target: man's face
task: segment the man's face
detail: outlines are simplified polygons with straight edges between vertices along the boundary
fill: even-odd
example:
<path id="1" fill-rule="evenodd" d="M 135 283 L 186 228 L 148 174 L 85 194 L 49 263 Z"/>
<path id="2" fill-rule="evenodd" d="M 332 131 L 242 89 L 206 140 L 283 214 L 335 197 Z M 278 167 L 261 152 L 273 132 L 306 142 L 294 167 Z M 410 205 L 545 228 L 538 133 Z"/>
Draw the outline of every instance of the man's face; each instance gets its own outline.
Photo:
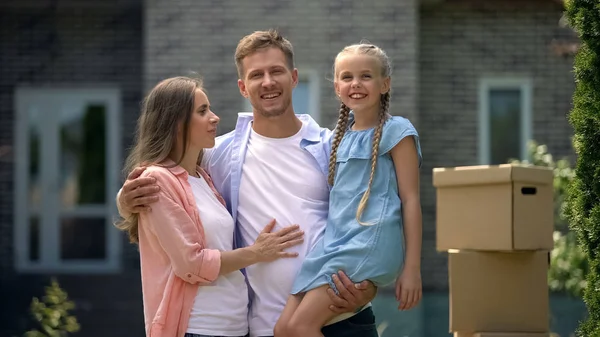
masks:
<path id="1" fill-rule="evenodd" d="M 242 61 L 243 73 L 243 78 L 238 80 L 238 86 L 242 95 L 249 99 L 254 111 L 267 118 L 272 117 L 279 116 L 287 112 L 293 113 L 292 102 L 292 90 L 296 85 L 298 80 L 297 69 L 289 69 L 284 53 L 280 49 L 273 47 L 269 47 L 258 51 L 246 57 Z"/>

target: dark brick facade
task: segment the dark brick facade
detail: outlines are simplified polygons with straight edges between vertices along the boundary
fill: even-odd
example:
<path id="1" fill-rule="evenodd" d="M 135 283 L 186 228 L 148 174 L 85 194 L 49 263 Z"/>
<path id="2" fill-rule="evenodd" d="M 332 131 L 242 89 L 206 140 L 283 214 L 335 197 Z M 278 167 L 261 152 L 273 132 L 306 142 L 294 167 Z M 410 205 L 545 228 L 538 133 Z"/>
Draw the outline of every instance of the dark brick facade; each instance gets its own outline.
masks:
<path id="1" fill-rule="evenodd" d="M 122 104 L 123 144 L 129 144 L 132 127 L 137 115 L 142 88 L 142 1 L 103 1 L 2 1 L 0 7 L 0 249 L 0 336 L 21 336 L 27 327 L 29 317 L 27 310 L 33 296 L 40 296 L 51 275 L 15 273 L 13 244 L 14 226 L 14 159 L 17 154 L 12 152 L 15 122 L 13 95 L 17 86 L 65 86 L 70 87 L 102 85 L 115 86 L 121 90 Z M 113 275 L 56 275 L 58 280 L 78 306 L 77 316 L 82 326 L 79 336 L 143 336 L 143 320 L 141 316 L 141 295 L 137 254 L 133 248 L 125 243 L 123 273 Z"/>
<path id="2" fill-rule="evenodd" d="M 216 113 L 221 116 L 221 131 L 233 130 L 238 111 L 244 111 L 244 100 L 237 87 L 237 76 L 234 60 L 235 47 L 243 36 L 257 30 L 277 28 L 291 41 L 294 47 L 296 65 L 300 73 L 307 70 L 317 71 L 320 81 L 321 125 L 330 127 L 335 125 L 339 104 L 335 100 L 331 73 L 334 57 L 344 46 L 367 39 L 385 49 L 392 58 L 395 68 L 394 73 L 392 103 L 394 113 L 405 115 L 416 121 L 417 87 L 417 5 L 414 0 L 365 2 L 353 0 L 329 1 L 310 0 L 301 2 L 286 0 L 264 0 L 259 3 L 242 3 L 234 0 L 213 1 L 175 0 L 160 0 L 147 2 L 145 29 L 145 87 L 149 88 L 162 78 L 191 71 L 198 72 L 203 77 Z"/>

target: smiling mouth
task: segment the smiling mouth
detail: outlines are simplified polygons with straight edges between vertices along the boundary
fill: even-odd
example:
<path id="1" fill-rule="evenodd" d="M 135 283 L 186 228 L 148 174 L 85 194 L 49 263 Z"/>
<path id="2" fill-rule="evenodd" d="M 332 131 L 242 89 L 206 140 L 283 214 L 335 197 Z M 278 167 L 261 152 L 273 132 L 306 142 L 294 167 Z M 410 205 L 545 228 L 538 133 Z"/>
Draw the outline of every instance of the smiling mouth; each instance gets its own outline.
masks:
<path id="1" fill-rule="evenodd" d="M 272 100 L 277 98 L 282 95 L 280 94 L 282 93 L 270 93 L 268 94 L 264 94 L 260 96 L 262 100 L 263 99 L 268 100 Z"/>
<path id="2" fill-rule="evenodd" d="M 361 99 L 366 97 L 367 95 L 365 94 L 356 93 L 349 95 L 350 98 L 355 99 Z"/>

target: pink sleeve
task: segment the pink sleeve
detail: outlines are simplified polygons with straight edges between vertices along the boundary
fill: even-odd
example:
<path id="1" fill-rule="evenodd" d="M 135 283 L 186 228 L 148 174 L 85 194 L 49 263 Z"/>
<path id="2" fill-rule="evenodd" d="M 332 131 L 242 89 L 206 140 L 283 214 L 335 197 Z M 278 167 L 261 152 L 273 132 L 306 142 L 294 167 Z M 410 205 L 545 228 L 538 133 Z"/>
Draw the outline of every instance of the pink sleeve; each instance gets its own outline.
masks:
<path id="1" fill-rule="evenodd" d="M 158 194 L 159 200 L 152 204 L 152 211 L 140 213 L 140 219 L 148 229 L 156 235 L 158 241 L 170 259 L 174 273 L 186 282 L 206 284 L 212 282 L 218 277 L 221 264 L 221 252 L 213 249 L 205 249 L 202 245 L 203 238 L 196 224 L 182 206 L 176 202 L 162 189 Z"/>

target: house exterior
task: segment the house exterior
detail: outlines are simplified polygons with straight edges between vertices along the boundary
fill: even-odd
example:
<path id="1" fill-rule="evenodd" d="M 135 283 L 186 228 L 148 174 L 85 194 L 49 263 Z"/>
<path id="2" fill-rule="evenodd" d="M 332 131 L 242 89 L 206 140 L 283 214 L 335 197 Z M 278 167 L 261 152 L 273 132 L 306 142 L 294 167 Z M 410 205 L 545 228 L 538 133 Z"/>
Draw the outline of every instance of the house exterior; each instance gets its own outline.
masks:
<path id="1" fill-rule="evenodd" d="M 391 113 L 409 118 L 419 130 L 424 158 L 421 179 L 424 229 L 423 282 L 426 293 L 447 292 L 447 256 L 435 251 L 435 193 L 430 180 L 433 167 L 501 163 L 512 157 L 522 157 L 528 138 L 546 144 L 555 157 L 573 156 L 568 119 L 574 85 L 572 73 L 575 38 L 572 32 L 558 24 L 564 7 L 555 0 L 470 0 L 292 1 L 270 0 L 243 3 L 231 0 L 94 0 L 28 1 L 6 0 L 0 3 L 0 294 L 0 336 L 21 336 L 28 326 L 28 307 L 32 296 L 40 296 L 51 277 L 56 277 L 77 305 L 76 314 L 82 326 L 80 336 L 144 336 L 137 248 L 111 225 L 116 218 L 114 197 L 122 182 L 121 167 L 132 139 L 140 101 L 146 91 L 162 78 L 196 72 L 203 77 L 215 112 L 221 116 L 220 134 L 233 129 L 238 111 L 248 111 L 249 105 L 238 93 L 233 55 L 238 39 L 255 30 L 277 28 L 293 42 L 301 82 L 294 91 L 295 111 L 312 114 L 323 126 L 334 127 L 338 107 L 330 80 L 333 58 L 346 45 L 366 39 L 384 48 L 393 61 Z"/>

